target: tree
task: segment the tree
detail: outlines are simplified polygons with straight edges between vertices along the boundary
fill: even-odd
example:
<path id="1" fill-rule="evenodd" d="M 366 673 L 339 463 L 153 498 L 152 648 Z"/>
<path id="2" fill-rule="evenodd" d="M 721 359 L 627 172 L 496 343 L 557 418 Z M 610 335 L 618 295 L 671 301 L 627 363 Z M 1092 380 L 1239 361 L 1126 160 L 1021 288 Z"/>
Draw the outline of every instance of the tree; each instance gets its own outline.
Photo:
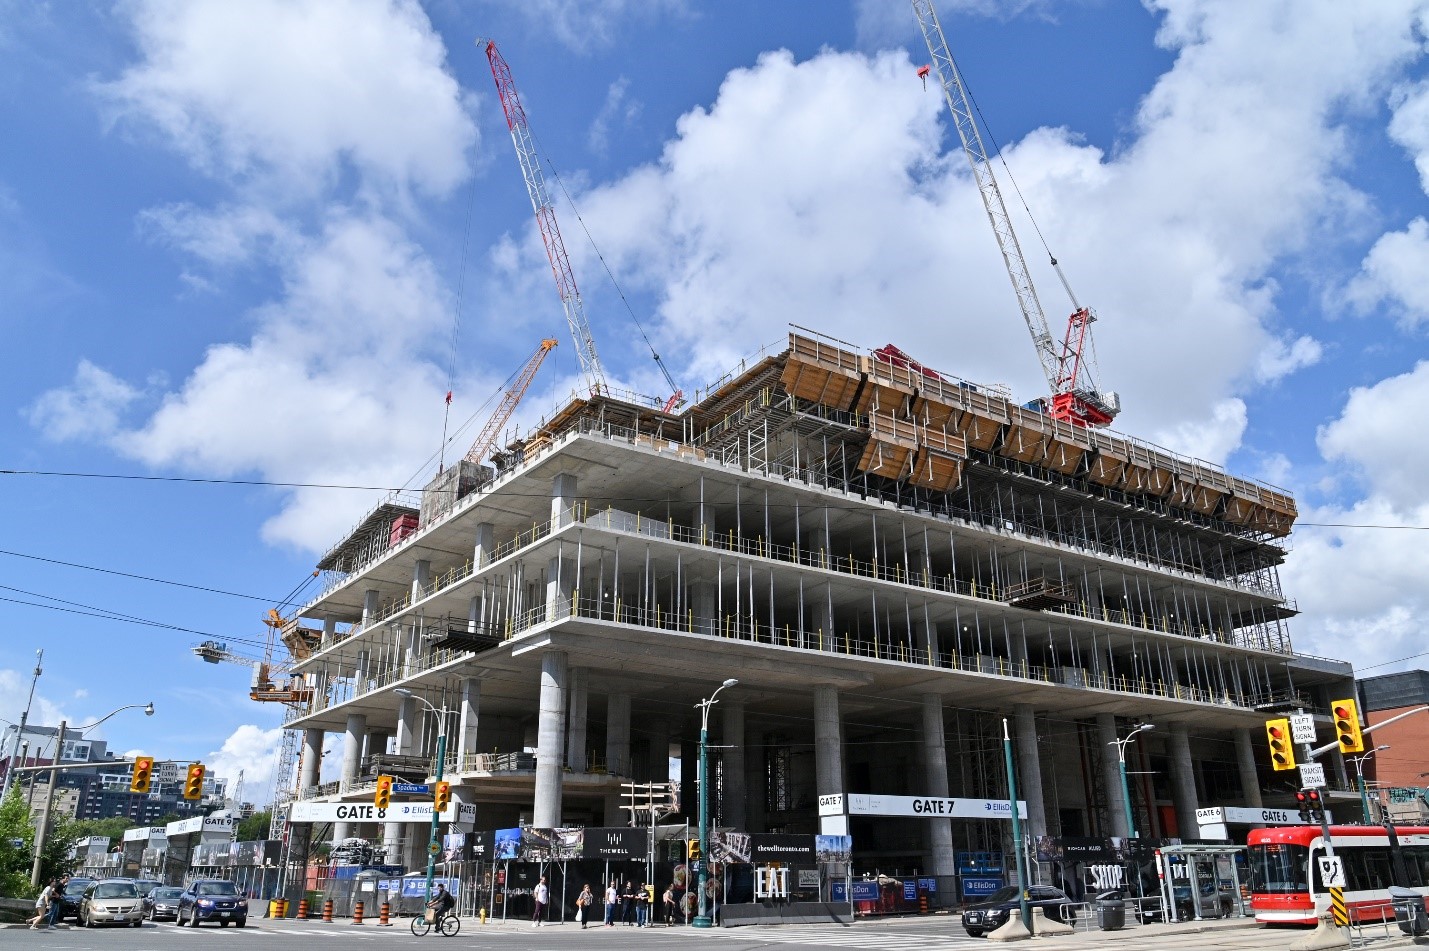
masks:
<path id="1" fill-rule="evenodd" d="M 268 839 L 271 827 L 271 811 L 261 811 L 253 814 L 243 819 L 237 824 L 236 841 L 254 841 Z"/>
<path id="2" fill-rule="evenodd" d="M 124 832 L 134 825 L 133 821 L 123 815 L 102 819 L 89 819 L 77 820 L 71 823 L 74 834 L 80 838 L 88 836 L 107 837 L 113 845 L 121 840 Z"/>
<path id="3" fill-rule="evenodd" d="M 29 881 L 33 857 L 34 829 L 29 823 L 27 807 L 17 785 L 12 787 L 4 802 L 0 804 L 0 897 L 30 897 L 36 894 Z"/>

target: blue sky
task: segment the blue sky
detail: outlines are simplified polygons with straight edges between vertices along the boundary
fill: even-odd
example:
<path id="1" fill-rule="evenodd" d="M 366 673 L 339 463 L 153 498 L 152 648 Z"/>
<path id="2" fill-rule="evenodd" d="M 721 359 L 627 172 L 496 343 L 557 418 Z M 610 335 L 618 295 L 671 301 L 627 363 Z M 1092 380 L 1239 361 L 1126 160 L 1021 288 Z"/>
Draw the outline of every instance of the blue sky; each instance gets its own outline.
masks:
<path id="1" fill-rule="evenodd" d="M 37 4 L 0 0 L 0 314 L 10 359 L 0 385 L 0 469 L 85 475 L 0 474 L 9 502 L 0 535 L 0 718 L 18 718 L 35 648 L 47 650 L 35 717 L 88 721 L 123 703 L 155 701 L 155 718 L 121 714 L 104 727 L 111 746 L 247 769 L 251 792 L 263 799 L 279 715 L 246 700 L 247 670 L 199 663 L 188 648 L 211 635 L 254 654 L 263 612 L 301 585 L 320 554 L 382 497 L 380 492 L 180 480 L 387 486 L 422 485 L 438 458 L 446 389 L 454 389 L 447 459 L 460 455 L 500 386 L 546 335 L 561 340 L 517 414 L 526 425 L 563 402 L 579 375 L 486 61 L 474 39 L 493 36 L 513 69 L 555 193 L 575 198 L 557 209 L 606 370 L 621 383 L 652 394 L 665 386 L 584 232 L 586 228 L 676 379 L 691 392 L 799 323 L 870 348 L 892 341 L 927 364 L 1033 398 L 1045 385 L 939 94 L 915 76 L 929 55 L 904 0 L 343 2 Z M 1291 629 L 1301 651 L 1348 658 L 1376 673 L 1423 663 L 1419 626 L 1429 574 L 1415 526 L 1429 526 L 1429 454 L 1415 418 L 1429 396 L 1423 332 L 1428 319 L 1429 1 L 1331 2 L 945 0 L 938 5 L 953 53 L 1043 232 L 1082 301 L 1095 308 L 1100 383 L 1123 395 L 1118 429 L 1294 490 L 1303 516 L 1282 581 L 1303 612 Z M 1033 276 L 1054 326 L 1068 306 L 1004 177 Z M 126 623 L 115 614 L 192 631 Z"/>

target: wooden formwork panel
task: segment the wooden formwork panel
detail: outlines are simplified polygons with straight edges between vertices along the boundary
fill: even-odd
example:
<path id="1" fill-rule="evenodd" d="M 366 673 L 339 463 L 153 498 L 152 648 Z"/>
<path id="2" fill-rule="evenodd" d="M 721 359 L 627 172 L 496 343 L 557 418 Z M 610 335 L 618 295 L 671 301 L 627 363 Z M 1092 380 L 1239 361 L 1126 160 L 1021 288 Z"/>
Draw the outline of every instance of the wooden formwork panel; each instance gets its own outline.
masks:
<path id="1" fill-rule="evenodd" d="M 895 385 L 890 385 L 885 382 L 870 377 L 867 383 L 858 394 L 854 411 L 861 414 L 868 414 L 880 411 L 887 413 L 903 413 L 913 396 L 912 391 Z"/>
<path id="2" fill-rule="evenodd" d="M 1054 436 L 1050 441 L 1047 447 L 1043 465 L 1065 475 L 1073 475 L 1079 470 L 1088 452 L 1087 448 L 1062 441 Z"/>
<path id="3" fill-rule="evenodd" d="M 906 366 L 900 367 L 885 359 L 880 359 L 875 355 L 862 358 L 863 372 L 873 379 L 887 386 L 902 390 L 910 398 L 922 385 L 923 381 L 931 378 Z"/>
<path id="4" fill-rule="evenodd" d="M 924 426 L 941 429 L 955 424 L 954 422 L 962 413 L 961 409 L 943 401 L 929 398 L 921 392 L 914 398 L 911 409 L 911 415 L 918 419 Z"/>
<path id="5" fill-rule="evenodd" d="M 1173 480 L 1174 484 L 1170 496 L 1172 504 L 1206 515 L 1212 515 L 1218 510 L 1225 493 L 1210 487 L 1196 480 L 1181 475 Z"/>
<path id="6" fill-rule="evenodd" d="M 1248 525 L 1278 537 L 1284 537 L 1290 534 L 1295 520 L 1293 516 L 1266 508 L 1262 506 L 1257 506 Z"/>
<path id="7" fill-rule="evenodd" d="M 1049 433 L 1039 427 L 1028 425 L 1014 412 L 1006 435 L 998 449 L 1000 455 L 1029 463 L 1042 463 L 1051 438 Z"/>
<path id="8" fill-rule="evenodd" d="M 1107 449 L 1102 449 L 1089 461 L 1088 478 L 1098 484 L 1109 487 L 1121 487 L 1125 484 L 1128 460 L 1115 454 Z"/>
<path id="9" fill-rule="evenodd" d="M 999 435 L 1003 422 L 975 412 L 969 411 L 963 413 L 959 423 L 960 430 L 968 445 L 983 451 L 991 450 Z"/>
<path id="10" fill-rule="evenodd" d="M 967 442 L 961 435 L 943 430 L 937 430 L 925 428 L 920 432 L 920 443 L 930 449 L 941 453 L 963 459 L 967 458 Z"/>
<path id="11" fill-rule="evenodd" d="M 964 458 L 936 450 L 925 445 L 917 453 L 910 482 L 937 491 L 948 491 L 959 484 L 964 463 Z"/>
<path id="12" fill-rule="evenodd" d="M 1225 520 L 1237 525 L 1247 525 L 1253 517 L 1258 507 L 1256 503 L 1237 494 L 1233 494 L 1226 497 L 1225 506 L 1222 516 Z"/>
<path id="13" fill-rule="evenodd" d="M 900 419 L 886 413 L 874 412 L 869 415 L 869 427 L 874 439 L 885 442 L 896 442 L 910 449 L 916 448 L 919 440 L 917 424 L 913 421 Z"/>
<path id="14" fill-rule="evenodd" d="M 858 470 L 893 479 L 899 479 L 909 475 L 913 448 L 903 444 L 875 439 L 869 439 L 858 464 Z"/>
<path id="15" fill-rule="evenodd" d="M 1174 480 L 1172 474 L 1164 469 L 1140 464 L 1134 461 L 1129 461 L 1124 471 L 1123 489 L 1128 492 L 1146 494 L 1163 497 L 1171 491 Z"/>
<path id="16" fill-rule="evenodd" d="M 831 366 L 821 362 L 812 362 L 792 354 L 786 362 L 780 381 L 785 390 L 796 398 L 842 410 L 850 410 L 863 378 L 856 371 L 852 372 L 837 366 Z"/>

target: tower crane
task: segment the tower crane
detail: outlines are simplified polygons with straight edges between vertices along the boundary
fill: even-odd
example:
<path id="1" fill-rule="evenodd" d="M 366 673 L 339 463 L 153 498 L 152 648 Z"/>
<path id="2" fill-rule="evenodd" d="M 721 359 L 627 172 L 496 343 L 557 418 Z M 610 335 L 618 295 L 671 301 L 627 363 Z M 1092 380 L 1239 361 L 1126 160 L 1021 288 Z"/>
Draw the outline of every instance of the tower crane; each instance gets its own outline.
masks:
<path id="1" fill-rule="evenodd" d="M 974 117 L 967 91 L 948 46 L 932 0 L 911 0 L 932 58 L 931 64 L 918 69 L 925 82 L 930 71 L 936 75 L 970 166 L 1045 376 L 1050 387 L 1050 395 L 1042 400 L 1044 410 L 1054 418 L 1085 426 L 1107 426 L 1120 410 L 1118 394 L 1099 390 L 1084 354 L 1095 314 L 1078 303 L 1054 257 L 1051 262 L 1074 304 L 1060 346 L 1053 336 L 1039 300 Z"/>
<path id="2" fill-rule="evenodd" d="M 607 388 L 605 376 L 555 215 L 554 206 L 547 191 L 534 141 L 508 65 L 492 40 L 485 40 L 484 46 L 525 181 L 538 225 L 553 273 L 564 312 L 586 383 L 593 393 L 604 393 Z"/>
<path id="3" fill-rule="evenodd" d="M 502 428 L 512 415 L 549 351 L 557 346 L 557 340 L 550 338 L 545 338 L 517 375 L 514 382 L 505 392 L 501 402 L 476 439 L 465 457 L 466 461 L 477 464 L 489 454 Z"/>

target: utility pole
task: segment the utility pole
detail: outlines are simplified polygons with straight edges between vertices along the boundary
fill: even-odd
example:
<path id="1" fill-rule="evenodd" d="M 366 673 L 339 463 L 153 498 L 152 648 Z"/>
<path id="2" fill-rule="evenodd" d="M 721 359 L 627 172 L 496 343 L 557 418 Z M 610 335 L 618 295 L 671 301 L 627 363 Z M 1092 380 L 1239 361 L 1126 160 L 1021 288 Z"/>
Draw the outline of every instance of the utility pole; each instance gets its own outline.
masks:
<path id="1" fill-rule="evenodd" d="M 36 651 L 36 661 L 27 703 L 21 715 L 14 741 L 10 749 L 3 785 L 0 789 L 0 803 L 7 796 L 12 783 L 15 765 L 14 760 L 23 734 L 25 730 L 35 691 L 37 681 L 42 671 L 43 648 Z"/>
<path id="2" fill-rule="evenodd" d="M 61 771 L 56 768 L 49 772 L 49 783 L 44 803 L 44 810 L 37 827 L 34 849 L 34 857 L 31 875 L 31 887 L 38 887 L 40 882 L 42 853 L 50 823 L 56 785 Z M 54 765 L 58 767 L 63 751 L 63 747 L 67 726 L 67 720 L 61 720 L 58 728 L 54 758 Z"/>

